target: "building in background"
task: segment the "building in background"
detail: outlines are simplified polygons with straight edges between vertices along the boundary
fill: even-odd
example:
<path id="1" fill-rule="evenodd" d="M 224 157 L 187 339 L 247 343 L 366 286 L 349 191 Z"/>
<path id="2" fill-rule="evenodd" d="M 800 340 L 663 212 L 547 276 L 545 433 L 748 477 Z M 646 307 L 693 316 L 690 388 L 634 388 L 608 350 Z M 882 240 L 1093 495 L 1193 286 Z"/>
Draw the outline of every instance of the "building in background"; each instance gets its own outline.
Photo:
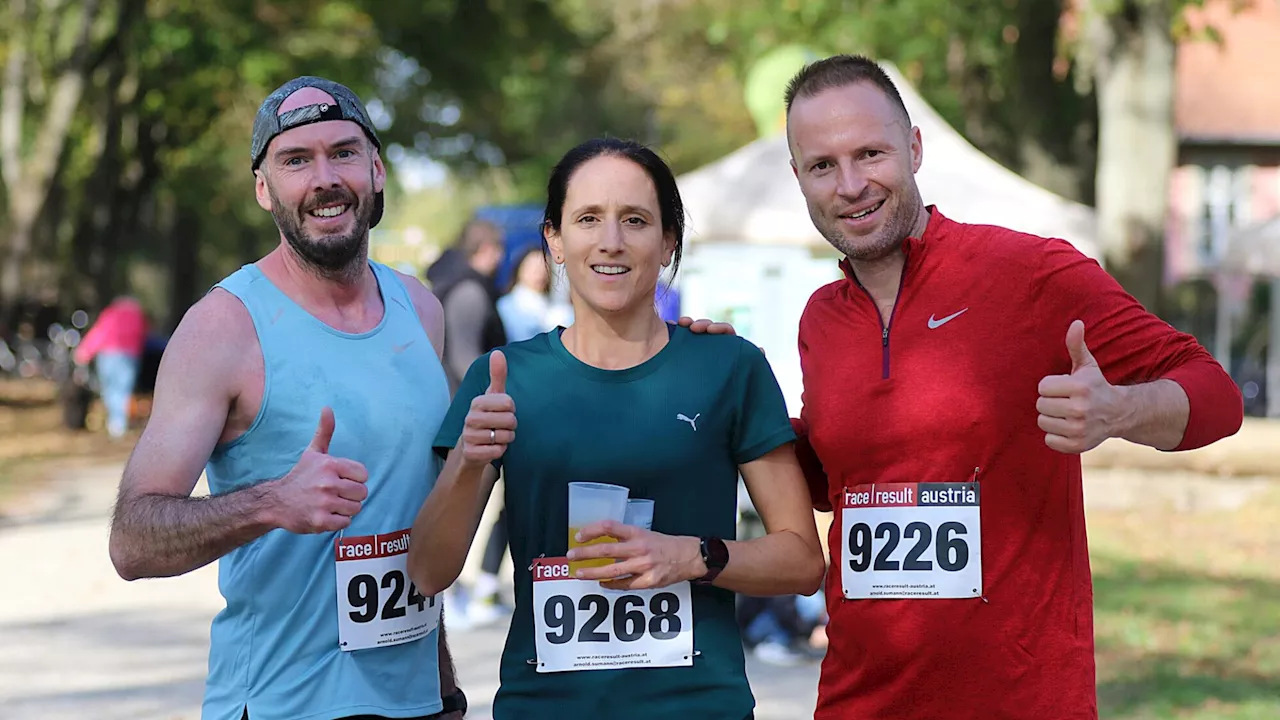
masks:
<path id="1" fill-rule="evenodd" d="M 1212 26 L 1221 36 L 1222 44 L 1199 40 L 1178 47 L 1175 120 L 1179 137 L 1178 165 L 1171 183 L 1171 214 L 1166 243 L 1167 282 L 1192 298 L 1189 306 L 1201 309 L 1185 318 L 1185 329 L 1197 335 L 1241 384 L 1250 414 L 1262 414 L 1265 408 L 1268 337 L 1275 334 L 1276 297 L 1274 278 L 1259 272 L 1244 274 L 1223 264 L 1231 238 L 1241 230 L 1280 216 L 1280 84 L 1276 70 L 1280 65 L 1280 3 L 1259 1 L 1235 14 L 1229 3 L 1213 3 L 1189 16 L 1194 27 Z M 1280 403 L 1272 401 L 1273 412 L 1280 414 Z"/>

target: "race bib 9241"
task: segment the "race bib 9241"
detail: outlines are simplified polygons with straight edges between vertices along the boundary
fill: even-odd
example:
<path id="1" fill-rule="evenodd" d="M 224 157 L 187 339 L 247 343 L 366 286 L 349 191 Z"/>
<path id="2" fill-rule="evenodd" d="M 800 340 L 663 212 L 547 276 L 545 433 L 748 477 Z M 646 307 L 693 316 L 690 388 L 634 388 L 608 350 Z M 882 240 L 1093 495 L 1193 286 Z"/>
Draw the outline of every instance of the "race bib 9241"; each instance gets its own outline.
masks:
<path id="1" fill-rule="evenodd" d="M 536 558 L 532 566 L 533 603 L 537 673 L 633 668 L 689 666 L 693 663 L 693 614 L 689 582 L 682 582 L 663 588 L 640 590 L 613 590 L 604 588 L 596 581 L 580 580 L 570 577 L 567 558 Z"/>
<path id="2" fill-rule="evenodd" d="M 339 643 L 341 650 L 348 651 L 395 645 L 419 639 L 427 635 L 439 625 L 440 608 L 436 597 L 423 597 L 408 578 L 407 569 L 409 529 L 395 532 L 368 536 L 338 538 L 335 545 Z"/>
<path id="3" fill-rule="evenodd" d="M 961 483 L 915 483 L 869 484 L 844 489 L 841 502 L 841 573 L 843 596 L 849 599 L 887 599 L 974 598 L 982 596 L 980 493 L 978 482 Z"/>

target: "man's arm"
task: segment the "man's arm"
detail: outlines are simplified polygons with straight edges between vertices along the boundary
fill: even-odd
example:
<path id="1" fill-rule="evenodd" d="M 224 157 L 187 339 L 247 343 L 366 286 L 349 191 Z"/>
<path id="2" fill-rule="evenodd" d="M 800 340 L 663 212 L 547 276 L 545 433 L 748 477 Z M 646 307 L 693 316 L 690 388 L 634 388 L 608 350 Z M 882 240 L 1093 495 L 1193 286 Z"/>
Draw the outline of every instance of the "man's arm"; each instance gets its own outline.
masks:
<path id="1" fill-rule="evenodd" d="M 804 476 L 814 511 L 831 512 L 833 508 L 829 496 L 829 483 L 821 462 L 809 441 L 808 428 L 802 409 L 801 418 L 791 418 L 791 425 L 796 435 L 795 452 Z"/>
<path id="2" fill-rule="evenodd" d="M 458 689 L 456 677 L 456 672 L 448 645 L 443 617 L 439 627 L 439 638 L 438 657 L 440 694 L 442 698 L 446 698 L 455 693 Z M 455 717 L 462 718 L 462 714 L 455 714 L 444 716 L 451 720 Z"/>
<path id="3" fill-rule="evenodd" d="M 408 290 L 422 324 L 436 351 L 438 357 L 443 361 L 445 344 L 445 321 L 443 308 L 438 298 L 415 277 L 400 273 L 401 278 Z M 438 659 L 440 693 L 442 698 L 450 696 L 458 690 L 456 671 L 448 645 L 445 622 L 441 621 L 439 628 Z M 449 720 L 463 717 L 460 713 L 444 716 Z"/>
<path id="4" fill-rule="evenodd" d="M 443 308 L 444 322 L 448 335 L 444 353 L 444 361 L 456 378 L 464 377 L 472 362 L 489 350 L 483 346 L 484 321 L 487 315 L 489 299 L 487 292 L 477 281 L 464 281 L 449 293 L 447 305 Z"/>
<path id="5" fill-rule="evenodd" d="M 1121 406 L 1125 408 L 1110 436 L 1166 451 L 1172 451 L 1182 444 L 1190 415 L 1190 401 L 1182 386 L 1172 380 L 1162 379 L 1153 382 L 1130 386 L 1120 386 L 1121 396 Z"/>
<path id="6" fill-rule="evenodd" d="M 218 497 L 198 498 L 189 497 L 224 428 L 231 402 L 230 379 L 239 361 L 233 354 L 257 345 L 256 338 L 246 337 L 242 326 L 251 321 L 239 301 L 225 292 L 215 291 L 193 306 L 180 323 L 167 346 L 158 371 L 151 417 L 127 464 L 121 483 L 110 532 L 110 555 L 118 573 L 126 580 L 179 575 L 203 566 L 271 529 L 263 488 L 250 488 Z"/>
<path id="7" fill-rule="evenodd" d="M 1118 437 L 1164 450 L 1185 450 L 1201 447 L 1238 432 L 1243 420 L 1243 402 L 1238 386 L 1198 341 L 1148 312 L 1094 261 L 1087 258 L 1063 241 L 1052 241 L 1046 248 L 1034 284 L 1032 303 L 1047 305 L 1045 315 L 1063 326 L 1047 328 L 1045 341 L 1055 346 L 1061 375 L 1047 377 L 1041 384 L 1040 421 L 1050 443 L 1059 430 L 1071 433 L 1080 441 L 1058 450 L 1083 453 L 1107 437 Z M 1075 320 L 1083 321 L 1077 331 Z"/>
<path id="8" fill-rule="evenodd" d="M 236 374 L 245 370 L 246 350 L 259 348 L 250 318 L 238 299 L 220 290 L 203 298 L 184 318 L 167 347 L 159 368 L 151 418 L 124 471 L 111 529 L 110 554 L 118 573 L 127 580 L 180 575 L 203 566 L 277 527 L 296 533 L 332 532 L 346 528 L 366 497 L 367 470 L 359 463 L 327 454 L 336 423 L 332 410 L 323 409 L 316 434 L 287 475 L 220 496 L 193 498 L 191 493 L 226 425 Z"/>
<path id="9" fill-rule="evenodd" d="M 408 291 L 420 320 L 439 358 L 443 361 L 445 344 L 445 324 L 443 308 L 439 300 L 417 277 L 397 272 Z"/>

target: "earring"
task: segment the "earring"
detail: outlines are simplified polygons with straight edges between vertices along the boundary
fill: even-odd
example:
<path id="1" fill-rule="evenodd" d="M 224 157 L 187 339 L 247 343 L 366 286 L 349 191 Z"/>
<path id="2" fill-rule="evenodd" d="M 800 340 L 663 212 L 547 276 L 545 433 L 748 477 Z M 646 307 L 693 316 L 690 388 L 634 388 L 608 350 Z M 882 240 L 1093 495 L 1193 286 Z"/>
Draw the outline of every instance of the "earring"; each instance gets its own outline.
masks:
<path id="1" fill-rule="evenodd" d="M 557 254 L 557 255 L 554 256 L 554 261 L 556 264 L 560 264 L 564 261 L 563 260 L 561 256 Z"/>

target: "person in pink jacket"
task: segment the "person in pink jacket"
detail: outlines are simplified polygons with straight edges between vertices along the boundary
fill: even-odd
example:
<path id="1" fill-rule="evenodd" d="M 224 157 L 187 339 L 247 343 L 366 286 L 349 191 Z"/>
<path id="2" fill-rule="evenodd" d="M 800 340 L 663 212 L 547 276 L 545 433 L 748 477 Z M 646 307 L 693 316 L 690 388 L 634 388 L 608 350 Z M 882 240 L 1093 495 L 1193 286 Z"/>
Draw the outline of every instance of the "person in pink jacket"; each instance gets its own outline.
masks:
<path id="1" fill-rule="evenodd" d="M 75 361 L 83 366 L 93 362 L 101 387 L 101 394 L 107 413 L 107 429 L 112 438 L 121 438 L 128 429 L 130 402 L 145 344 L 147 325 L 144 310 L 135 298 L 118 297 L 104 309 L 75 350 Z"/>

